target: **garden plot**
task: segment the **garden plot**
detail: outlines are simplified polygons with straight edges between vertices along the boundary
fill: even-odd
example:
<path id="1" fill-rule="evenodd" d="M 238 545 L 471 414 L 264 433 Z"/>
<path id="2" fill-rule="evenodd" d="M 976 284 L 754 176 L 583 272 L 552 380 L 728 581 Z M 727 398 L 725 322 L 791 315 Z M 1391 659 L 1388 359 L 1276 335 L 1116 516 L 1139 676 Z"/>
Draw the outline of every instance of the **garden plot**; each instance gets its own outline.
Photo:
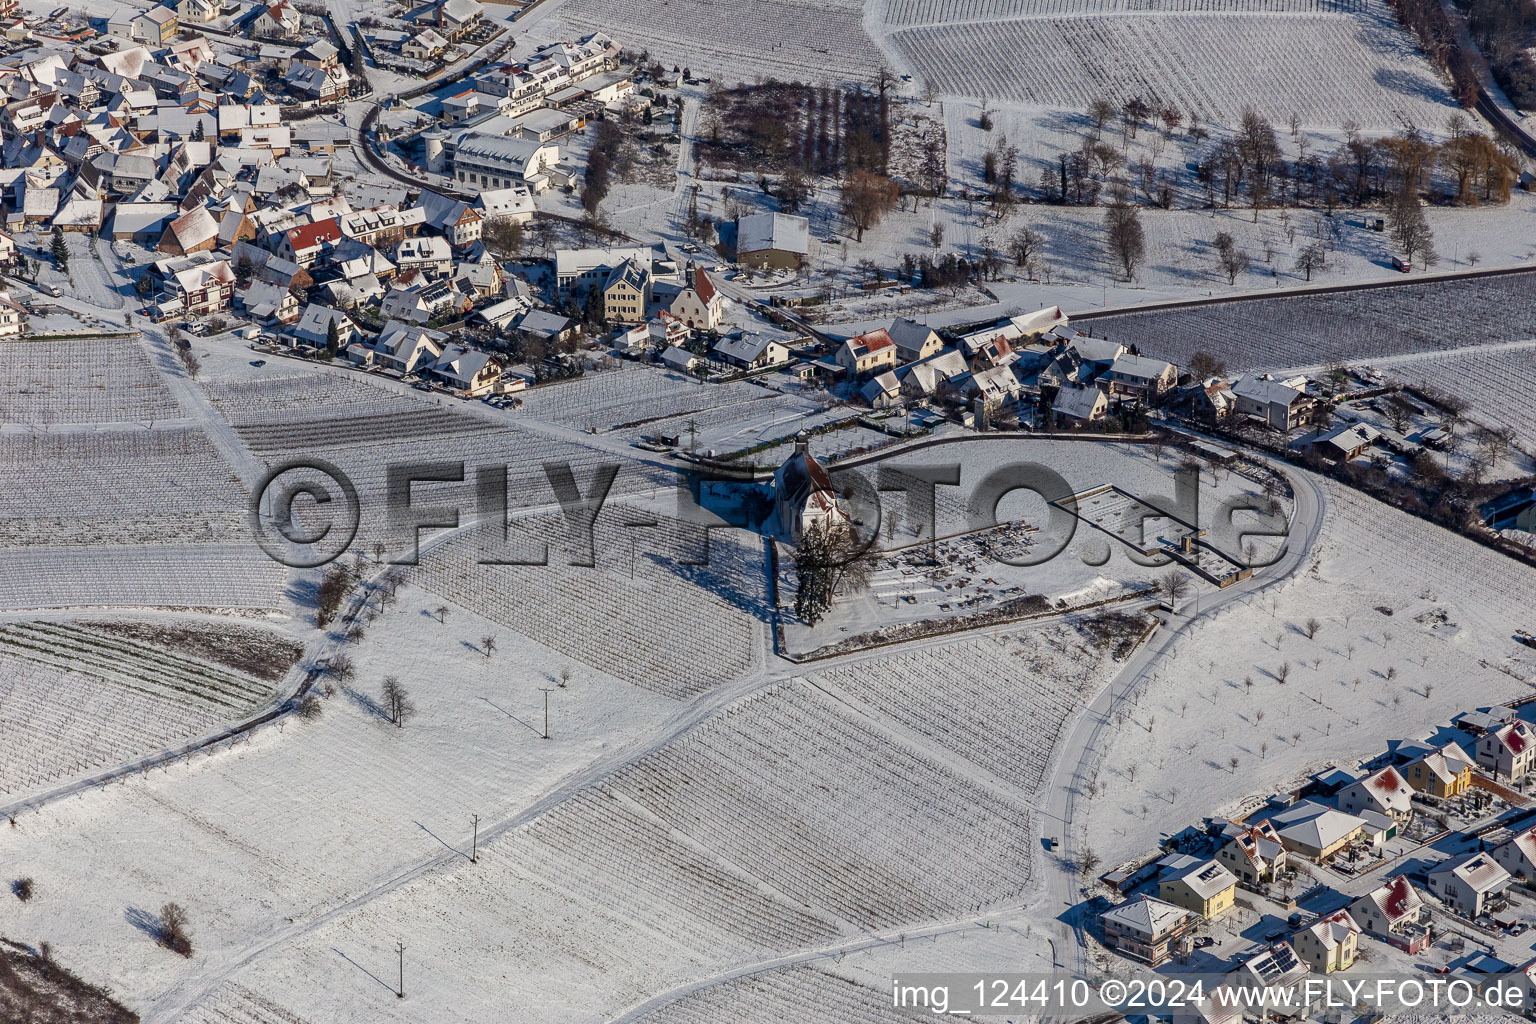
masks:
<path id="1" fill-rule="evenodd" d="M 902 61 L 942 92 L 1043 107 L 1081 111 L 1096 98 L 1141 96 L 1197 113 L 1207 123 L 1235 125 L 1249 106 L 1280 124 L 1296 113 L 1305 126 L 1335 128 L 1350 119 L 1372 130 L 1394 130 L 1410 125 L 1440 125 L 1456 107 L 1445 86 L 1405 32 L 1396 27 L 1386 4 L 1372 3 L 1365 13 L 1126 13 L 1030 17 L 895 29 L 885 39 Z"/>
<path id="2" fill-rule="evenodd" d="M 1331 762 L 1347 765 L 1380 753 L 1389 739 L 1427 736 L 1458 712 L 1528 694 L 1536 672 L 1536 653 L 1514 642 L 1514 629 L 1529 628 L 1530 609 L 1536 606 L 1536 570 L 1338 484 L 1323 482 L 1328 502 L 1320 545 L 1300 574 L 1202 621 L 1173 644 L 1131 696 L 1111 712 L 1112 726 L 1097 753 L 1097 775 L 1089 773 L 1078 823 L 1110 865 L 1155 844 L 1159 836 L 1214 814 L 1236 814 Z M 1309 618 L 1318 622 L 1315 638 L 1307 638 Z"/>
<path id="3" fill-rule="evenodd" d="M 651 509 L 608 506 L 600 514 L 595 527 L 592 568 L 570 565 L 572 547 L 565 517 L 555 514 L 524 517 L 512 521 L 510 549 L 489 546 L 492 534 L 483 529 L 467 532 L 424 554 L 412 577 L 427 589 L 552 648 L 658 693 L 678 698 L 695 695 L 745 672 L 754 661 L 756 619 L 763 614 L 762 556 L 754 538 L 723 530 L 710 530 L 707 566 L 682 563 L 703 558 L 703 531 Z M 539 542 L 548 545 L 548 565 L 481 564 L 482 558 L 536 558 Z M 625 522 L 657 519 L 657 528 L 628 528 Z"/>
<path id="4" fill-rule="evenodd" d="M 1031 886 L 1031 821 L 1024 808 L 939 762 L 902 745 L 833 698 L 793 682 L 731 706 L 668 747 L 622 770 L 611 782 L 613 790 L 640 805 L 671 829 L 804 905 L 867 930 L 969 914 L 1019 897 Z"/>
<path id="5" fill-rule="evenodd" d="M 153 619 L 88 618 L 80 620 L 77 625 L 107 636 L 137 641 L 217 664 L 270 683 L 280 681 L 305 652 L 303 646 L 279 631 L 222 620 L 169 619 L 157 617 Z"/>
<path id="6" fill-rule="evenodd" d="M 814 82 L 868 81 L 883 58 L 862 28 L 862 5 L 852 0 L 818 3 L 789 0 L 677 0 L 660 6 L 640 0 L 569 0 L 558 8 L 553 18 L 570 35 L 600 30 L 625 40 L 625 48 L 687 61 L 692 71 L 739 81 L 773 78 Z M 745 49 L 741 40 L 755 41 Z"/>
<path id="7" fill-rule="evenodd" d="M 160 608 L 254 612 L 287 611 L 289 572 L 252 544 L 207 544 L 203 545 L 153 545 L 0 549 L 0 610 L 89 607 Z"/>
<path id="8" fill-rule="evenodd" d="M 730 980 L 688 994 L 639 1019 L 644 1024 L 779 1024 L 792 1021 L 801 1024 L 911 1024 L 912 1014 L 892 1009 L 890 990 L 870 987 L 814 967 L 801 965 Z"/>
<path id="9" fill-rule="evenodd" d="M 1093 627 L 1056 624 L 1035 630 L 970 637 L 945 645 L 909 650 L 814 675 L 812 681 L 964 758 L 1024 793 L 1032 794 L 1040 788 L 1052 756 L 1054 743 L 1068 719 L 1097 693 L 1117 665 L 1109 658 L 1114 646 L 1105 633 L 1095 633 Z"/>
<path id="10" fill-rule="evenodd" d="M 1185 366 L 1196 351 L 1207 351 L 1225 362 L 1230 371 L 1324 364 L 1335 361 L 1357 363 L 1376 358 L 1463 347 L 1469 344 L 1524 339 L 1536 335 L 1536 272 L 1523 271 L 1489 278 L 1416 282 L 1341 293 L 1255 299 L 1207 306 L 1095 317 L 1083 321 L 1081 326 L 1092 334 L 1135 341 L 1141 350 Z"/>
<path id="11" fill-rule="evenodd" d="M 135 338 L 119 339 L 0 342 L 0 421 L 40 426 L 69 423 L 150 421 L 180 416 L 181 409 Z"/>
<path id="12" fill-rule="evenodd" d="M 239 481 L 200 429 L 170 429 L 14 435 L 2 441 L 12 485 L 0 491 L 0 546 L 63 546 L 99 543 L 221 543 L 249 536 L 246 522 L 248 499 Z"/>

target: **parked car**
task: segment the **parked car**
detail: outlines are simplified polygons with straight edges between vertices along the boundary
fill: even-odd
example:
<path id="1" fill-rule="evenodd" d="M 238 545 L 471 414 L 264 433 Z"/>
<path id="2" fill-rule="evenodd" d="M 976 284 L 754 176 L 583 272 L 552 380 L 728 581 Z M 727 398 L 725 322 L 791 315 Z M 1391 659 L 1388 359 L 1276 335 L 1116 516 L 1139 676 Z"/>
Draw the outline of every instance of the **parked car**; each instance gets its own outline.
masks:
<path id="1" fill-rule="evenodd" d="M 262 367 L 266 365 L 266 360 L 262 359 L 256 359 L 258 360 L 251 361 L 250 365 L 258 368 Z"/>

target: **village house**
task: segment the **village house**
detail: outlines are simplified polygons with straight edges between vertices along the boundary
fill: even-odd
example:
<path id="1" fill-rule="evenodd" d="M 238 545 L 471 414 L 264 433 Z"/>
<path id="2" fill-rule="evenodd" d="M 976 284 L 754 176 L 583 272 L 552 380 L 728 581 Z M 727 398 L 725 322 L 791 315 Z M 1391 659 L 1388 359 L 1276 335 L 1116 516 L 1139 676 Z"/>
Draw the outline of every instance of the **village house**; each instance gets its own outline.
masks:
<path id="1" fill-rule="evenodd" d="M 1417 953 L 1429 944 L 1430 933 L 1427 923 L 1429 915 L 1420 896 L 1404 875 L 1399 874 L 1352 903 L 1348 909 L 1350 915 L 1363 931 L 1410 953 Z"/>
<path id="2" fill-rule="evenodd" d="M 1179 906 L 1145 895 L 1140 895 L 1102 913 L 1099 917 L 1107 945 L 1121 954 L 1154 967 L 1167 962 L 1180 942 L 1201 919 Z"/>
<path id="3" fill-rule="evenodd" d="M 528 188 L 522 186 L 499 189 L 482 189 L 476 197 L 475 206 L 486 224 L 526 224 L 534 218 L 535 208 L 532 192 Z"/>
<path id="4" fill-rule="evenodd" d="M 1226 984 L 1238 991 L 1254 992 L 1262 989 L 1277 993 L 1276 1004 L 1265 1016 L 1274 1018 L 1298 1018 L 1307 1016 L 1305 1001 L 1297 989 L 1298 984 L 1310 973 L 1310 966 L 1288 942 L 1278 941 L 1270 944 L 1248 958 L 1227 974 Z"/>
<path id="5" fill-rule="evenodd" d="M 0 337 L 12 336 L 25 333 L 27 328 L 27 310 L 22 306 L 13 300 L 9 291 L 0 291 Z"/>
<path id="6" fill-rule="evenodd" d="M 1533 754 L 1536 754 L 1536 738 L 1532 734 L 1530 727 L 1522 720 L 1518 720 L 1486 733 L 1477 739 L 1475 750 L 1476 762 L 1488 769 L 1496 779 L 1504 781 L 1516 781 L 1524 777 L 1531 768 Z"/>
<path id="7" fill-rule="evenodd" d="M 214 249 L 218 246 L 219 223 L 205 207 L 197 206 L 171 221 L 162 233 L 157 246 L 159 251 L 175 255 L 182 255 Z"/>
<path id="8" fill-rule="evenodd" d="M 418 372 L 437 363 L 448 341 L 448 334 L 392 319 L 385 325 L 378 338 L 369 347 L 377 364 L 407 374 Z"/>
<path id="9" fill-rule="evenodd" d="M 482 216 L 474 206 L 459 200 L 452 199 L 430 190 L 423 190 L 415 206 L 423 211 L 424 226 L 447 239 L 452 246 L 459 249 L 467 248 L 482 238 L 484 223 Z"/>
<path id="10" fill-rule="evenodd" d="M 579 332 L 578 324 L 568 318 L 545 310 L 533 309 L 526 313 L 518 322 L 515 329 L 516 336 L 526 344 L 534 343 L 543 345 L 549 350 L 570 341 L 576 337 Z"/>
<path id="11" fill-rule="evenodd" d="M 1125 397 L 1153 403 L 1177 383 L 1178 373 L 1176 366 L 1168 362 L 1137 355 L 1122 354 L 1115 358 L 1100 380 L 1107 383 L 1109 393 L 1116 397 Z"/>
<path id="12" fill-rule="evenodd" d="M 826 471 L 810 452 L 808 439 L 803 435 L 796 439 L 794 453 L 774 473 L 775 512 L 781 533 L 797 546 L 807 531 L 817 529 L 831 533 L 839 533 L 850 528 L 851 523 Z"/>
<path id="13" fill-rule="evenodd" d="M 1527 882 L 1536 880 L 1536 827 L 1522 831 L 1496 846 L 1489 852 L 1496 862 L 1512 876 Z"/>
<path id="14" fill-rule="evenodd" d="M 781 343 L 763 335 L 745 333 L 724 339 L 715 346 L 712 353 L 716 360 L 747 370 L 752 370 L 779 365 L 789 361 L 790 357 L 789 349 Z"/>
<path id="15" fill-rule="evenodd" d="M 195 316 L 211 314 L 229 308 L 236 280 L 228 258 L 212 259 L 202 254 L 174 260 L 161 261 L 155 265 L 162 276 L 164 299 L 157 306 L 160 317 Z"/>
<path id="16" fill-rule="evenodd" d="M 860 396 L 874 409 L 892 408 L 902 403 L 903 398 L 900 381 L 894 371 L 887 370 L 872 376 L 860 389 Z"/>
<path id="17" fill-rule="evenodd" d="M 556 290 L 563 297 L 579 294 L 594 284 L 605 284 L 613 270 L 632 260 L 645 268 L 648 273 L 653 273 L 654 251 L 648 247 L 620 248 L 557 249 L 555 255 Z"/>
<path id="18" fill-rule="evenodd" d="M 1348 462 L 1364 453 L 1381 437 L 1380 432 L 1368 424 L 1357 423 L 1340 425 L 1320 430 L 1298 443 L 1298 447 L 1308 449 L 1333 462 Z"/>
<path id="19" fill-rule="evenodd" d="M 1268 375 L 1243 377 L 1232 385 L 1231 392 L 1235 402 L 1235 412 L 1283 433 L 1287 433 L 1302 425 L 1314 404 L 1302 390 L 1305 383 L 1304 378 L 1294 378 L 1284 381 L 1276 381 Z"/>
<path id="20" fill-rule="evenodd" d="M 895 369 L 897 352 L 894 343 L 888 331 L 882 328 L 846 340 L 837 350 L 834 357 L 837 364 L 851 376 L 862 379 L 886 370 Z"/>
<path id="21" fill-rule="evenodd" d="M 279 2 L 261 9 L 248 23 L 248 35 L 254 39 L 281 40 L 296 40 L 302 35 L 302 18 L 297 9 L 287 0 L 279 0 Z"/>
<path id="22" fill-rule="evenodd" d="M 1292 944 L 1298 956 L 1315 972 L 1325 974 L 1347 969 L 1354 963 L 1358 952 L 1358 938 L 1361 930 L 1347 910 L 1339 910 L 1320 918 L 1294 934 Z"/>
<path id="23" fill-rule="evenodd" d="M 809 222 L 805 218 L 773 212 L 764 212 L 738 218 L 736 225 L 736 263 L 758 269 L 799 269 L 809 256 Z"/>
<path id="24" fill-rule="evenodd" d="M 179 30 L 178 16 L 175 9 L 168 6 L 156 6 L 134 17 L 131 23 L 131 38 L 158 47 L 166 47 L 174 41 Z"/>
<path id="25" fill-rule="evenodd" d="M 1427 871 L 1429 891 L 1452 909 L 1470 919 L 1477 919 L 1506 891 L 1512 876 L 1487 852 L 1473 851 L 1440 863 Z"/>
<path id="26" fill-rule="evenodd" d="M 358 327 L 344 312 L 311 302 L 304 310 L 292 333 L 295 338 L 317 347 L 325 347 L 330 336 L 331 324 L 335 325 L 339 350 L 352 343 L 360 334 Z"/>
<path id="27" fill-rule="evenodd" d="M 450 345 L 427 373 L 456 391 L 468 395 L 480 395 L 493 390 L 504 372 L 504 367 L 498 358 L 486 352 L 457 345 Z"/>
<path id="28" fill-rule="evenodd" d="M 1106 418 L 1108 410 L 1108 400 L 1103 391 L 1095 387 L 1080 387 L 1064 386 L 1059 389 L 1052 403 L 1052 413 L 1058 425 L 1069 428 L 1102 421 Z"/>
<path id="29" fill-rule="evenodd" d="M 399 271 L 418 270 L 428 277 L 440 277 L 449 274 L 453 267 L 452 251 L 448 240 L 438 236 L 418 236 L 402 239 L 396 247 L 393 260 Z"/>
<path id="30" fill-rule="evenodd" d="M 1234 905 L 1237 877 L 1217 861 L 1176 854 L 1165 858 L 1160 862 L 1163 866 L 1158 878 L 1158 898 L 1193 912 L 1208 920 L 1219 917 Z"/>
<path id="31" fill-rule="evenodd" d="M 662 351 L 658 360 L 669 369 L 686 374 L 692 374 L 705 364 L 700 357 L 688 350 L 679 346 L 673 345 Z"/>
<path id="32" fill-rule="evenodd" d="M 604 317 L 608 320 L 623 323 L 641 323 L 647 319 L 652 295 L 652 282 L 649 265 L 634 259 L 628 259 L 611 271 L 602 289 Z"/>
<path id="33" fill-rule="evenodd" d="M 896 348 L 898 359 L 901 363 L 912 363 L 927 359 L 939 353 L 944 347 L 944 342 L 937 332 L 927 326 L 905 318 L 897 318 L 887 330 Z"/>
<path id="34" fill-rule="evenodd" d="M 1216 858 L 1244 882 L 1251 885 L 1274 882 L 1285 869 L 1287 862 L 1287 852 L 1272 822 L 1265 820 L 1252 825 L 1233 822 L 1224 827 L 1222 835 L 1227 841 L 1217 849 Z"/>
<path id="35" fill-rule="evenodd" d="M 274 251 L 281 257 L 289 260 L 306 269 L 313 266 L 322 253 L 340 241 L 342 237 L 339 219 L 334 217 L 291 228 L 281 233 Z"/>
<path id="36" fill-rule="evenodd" d="M 1403 780 L 1395 768 L 1388 766 L 1340 790 L 1337 795 L 1337 804 L 1340 810 L 1361 817 L 1366 810 L 1388 815 L 1397 821 L 1407 821 L 1413 814 L 1411 801 L 1414 790 Z"/>
<path id="37" fill-rule="evenodd" d="M 1440 799 L 1447 799 L 1461 795 L 1471 787 L 1474 760 L 1457 744 L 1449 743 L 1439 749 L 1425 754 L 1402 768 L 1401 773 L 1405 779 L 1414 789 Z"/>
<path id="38" fill-rule="evenodd" d="M 442 0 L 435 8 L 434 17 L 437 30 L 450 41 L 457 42 L 471 32 L 482 22 L 485 8 L 476 0 Z"/>
<path id="39" fill-rule="evenodd" d="M 1331 859 L 1347 846 L 1363 837 L 1366 824 L 1361 818 L 1313 801 L 1300 801 L 1270 816 L 1270 820 L 1286 849 L 1291 853 L 1316 863 L 1322 863 Z"/>

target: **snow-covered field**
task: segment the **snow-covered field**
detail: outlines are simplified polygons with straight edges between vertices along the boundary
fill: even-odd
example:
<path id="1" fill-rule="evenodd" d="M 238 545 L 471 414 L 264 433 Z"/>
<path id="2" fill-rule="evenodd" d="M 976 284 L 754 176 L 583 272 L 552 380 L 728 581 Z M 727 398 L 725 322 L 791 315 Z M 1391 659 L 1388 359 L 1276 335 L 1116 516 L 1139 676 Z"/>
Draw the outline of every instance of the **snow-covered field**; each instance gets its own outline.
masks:
<path id="1" fill-rule="evenodd" d="M 763 602 L 762 553 L 752 537 L 738 538 L 733 531 L 712 530 L 706 544 L 704 531 L 666 514 L 671 498 L 663 492 L 654 508 L 609 503 L 599 515 L 593 531 L 592 568 L 574 564 L 582 553 L 578 534 L 568 531 L 566 518 L 556 512 L 513 519 L 507 545 L 490 528 L 464 534 L 424 554 L 414 576 L 423 586 L 550 647 L 655 692 L 678 698 L 693 695 L 746 672 L 759 658 L 754 627 Z M 537 562 L 543 556 L 548 564 L 491 564 L 493 560 Z M 628 526 L 653 521 L 657 526 Z"/>
<path id="2" fill-rule="evenodd" d="M 1354 363 L 1424 351 L 1530 338 L 1536 331 L 1536 272 L 1518 272 L 1491 278 L 1409 281 L 1393 287 L 1327 294 L 1253 299 L 1241 302 L 1099 317 L 1085 322 L 1085 329 L 1099 336 L 1136 343 L 1142 351 L 1186 365 L 1193 352 L 1205 350 L 1225 362 L 1230 371 L 1324 364 L 1333 361 Z"/>
<path id="3" fill-rule="evenodd" d="M 6 342 L 0 345 L 0 423 L 14 423 L 40 429 L 63 423 L 153 421 L 179 415 L 179 408 L 137 340 L 125 339 Z"/>
<path id="4" fill-rule="evenodd" d="M 686 64 L 698 75 L 716 75 L 734 81 L 775 78 L 782 81 L 869 81 L 882 59 L 880 52 L 863 30 L 861 0 L 771 0 L 765 3 L 748 0 L 678 0 L 658 5 L 639 0 L 567 0 L 538 28 L 547 34 L 561 28 L 568 35 L 597 31 L 608 32 L 636 52 L 644 50 L 667 64 Z M 741 46 L 742 39 L 755 40 L 749 48 Z"/>
<path id="5" fill-rule="evenodd" d="M 1352 13 L 1249 13 L 1240 5 L 1191 5 L 1177 13 L 1091 9 L 1011 18 L 933 19 L 932 24 L 896 29 L 885 39 L 901 64 L 946 93 L 1078 112 L 1098 97 L 1117 102 L 1135 96 L 1198 114 L 1205 122 L 1235 126 L 1245 108 L 1252 108 L 1280 123 L 1296 113 L 1305 126 L 1336 128 L 1350 119 L 1373 130 L 1395 130 L 1410 124 L 1439 126 L 1454 108 L 1446 88 L 1383 3 L 1371 3 Z"/>
<path id="6" fill-rule="evenodd" d="M 245 538 L 248 499 L 240 483 L 200 429 L 141 429 L 108 432 L 32 433 L 6 439 L 8 486 L 0 491 L 0 545 L 9 547 L 64 546 L 97 543 L 186 543 L 227 542 Z"/>

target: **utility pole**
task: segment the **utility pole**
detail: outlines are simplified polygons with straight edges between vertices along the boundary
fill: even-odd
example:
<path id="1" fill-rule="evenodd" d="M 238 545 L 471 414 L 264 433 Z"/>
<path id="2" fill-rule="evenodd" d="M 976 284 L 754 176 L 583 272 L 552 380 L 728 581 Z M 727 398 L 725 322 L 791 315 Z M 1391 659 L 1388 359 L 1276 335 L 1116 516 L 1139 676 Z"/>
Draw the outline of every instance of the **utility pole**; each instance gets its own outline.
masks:
<path id="1" fill-rule="evenodd" d="M 549 695 L 553 688 L 540 688 L 544 695 L 544 729 L 542 738 L 546 740 L 550 739 L 548 727 L 548 705 Z"/>
<path id="2" fill-rule="evenodd" d="M 403 942 L 397 941 L 397 953 L 399 957 L 399 986 L 397 990 L 397 998 L 403 999 L 404 995 L 403 982 L 403 954 L 405 950 Z"/>
<path id="3" fill-rule="evenodd" d="M 475 813 L 472 817 L 473 836 L 472 845 L 472 863 L 478 863 L 478 831 L 479 815 Z"/>

